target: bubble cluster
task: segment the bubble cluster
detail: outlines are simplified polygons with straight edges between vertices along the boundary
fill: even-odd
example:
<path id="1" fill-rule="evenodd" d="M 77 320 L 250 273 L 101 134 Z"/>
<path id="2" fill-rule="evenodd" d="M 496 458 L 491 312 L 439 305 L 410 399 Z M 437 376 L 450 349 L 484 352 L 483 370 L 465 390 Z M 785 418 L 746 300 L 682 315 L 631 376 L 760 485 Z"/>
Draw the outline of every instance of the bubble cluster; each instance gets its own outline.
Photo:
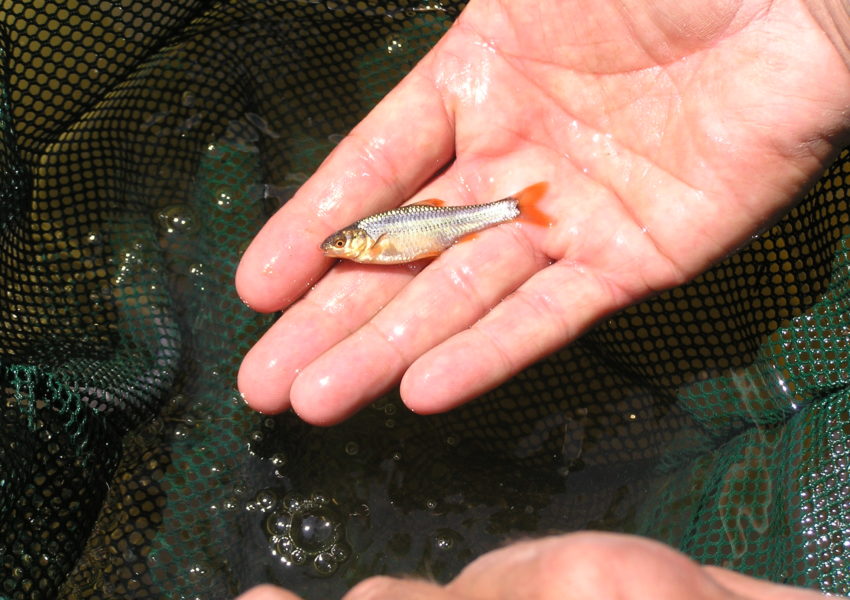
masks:
<path id="1" fill-rule="evenodd" d="M 271 544 L 273 554 L 278 557 L 284 565 L 291 566 L 311 565 L 313 574 L 327 576 L 336 572 L 340 564 L 349 558 L 351 551 L 345 536 L 344 520 L 334 507 L 331 500 L 316 493 L 308 498 L 293 493 L 272 505 L 269 502 L 271 492 L 261 490 L 262 501 L 258 500 L 257 504 L 262 506 L 266 514 L 264 530 Z"/>

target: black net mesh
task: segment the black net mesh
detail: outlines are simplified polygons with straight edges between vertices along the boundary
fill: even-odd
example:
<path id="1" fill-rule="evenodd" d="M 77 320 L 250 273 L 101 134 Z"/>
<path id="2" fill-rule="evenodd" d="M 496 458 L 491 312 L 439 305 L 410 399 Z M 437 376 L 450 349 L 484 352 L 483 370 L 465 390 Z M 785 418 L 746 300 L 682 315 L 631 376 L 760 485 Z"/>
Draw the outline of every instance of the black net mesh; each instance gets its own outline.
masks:
<path id="1" fill-rule="evenodd" d="M 835 593 L 850 593 L 846 540 L 850 536 L 848 363 L 850 267 L 850 154 L 844 152 L 802 203 L 769 231 L 695 281 L 625 311 L 497 390 L 451 414 L 423 419 L 408 414 L 393 396 L 384 398 L 346 424 L 325 431 L 308 427 L 291 416 L 263 417 L 244 408 L 233 386 L 243 353 L 273 319 L 243 307 L 231 283 L 240 253 L 270 214 L 287 199 L 340 138 L 436 41 L 463 7 L 458 2 L 289 0 L 278 1 L 3 0 L 0 23 L 0 280 L 0 364 L 5 400 L 0 416 L 0 598 L 227 598 L 263 580 L 282 584 L 309 598 L 334 597 L 368 574 L 408 572 L 447 579 L 471 558 L 513 537 L 590 527 L 641 533 L 669 542 L 701 561 Z"/>

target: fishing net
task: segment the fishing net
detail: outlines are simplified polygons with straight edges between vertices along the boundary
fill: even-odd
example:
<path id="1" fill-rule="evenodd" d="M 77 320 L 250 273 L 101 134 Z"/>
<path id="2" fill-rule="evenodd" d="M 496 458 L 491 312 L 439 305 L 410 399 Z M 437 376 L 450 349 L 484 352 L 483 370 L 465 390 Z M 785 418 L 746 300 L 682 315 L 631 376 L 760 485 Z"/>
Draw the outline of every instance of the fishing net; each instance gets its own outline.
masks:
<path id="1" fill-rule="evenodd" d="M 240 358 L 275 317 L 250 312 L 236 297 L 232 283 L 236 262 L 251 238 L 348 130 L 438 39 L 461 9 L 460 3 L 428 0 L 316 1 L 3 0 L 0 24 L 0 366 L 4 396 L 0 425 L 0 598 L 228 598 L 258 582 L 278 582 L 309 598 L 336 597 L 361 578 L 377 573 L 416 573 L 445 581 L 470 559 L 512 538 L 590 527 L 640 533 L 671 543 L 700 561 L 835 593 L 850 593 L 847 540 L 850 536 L 848 355 L 850 271 L 849 154 L 845 151 L 798 207 L 763 235 L 695 281 L 630 308 L 488 395 L 448 415 L 412 417 L 391 394 L 343 425 L 315 430 L 290 415 L 263 417 L 245 408 L 233 387 Z"/>

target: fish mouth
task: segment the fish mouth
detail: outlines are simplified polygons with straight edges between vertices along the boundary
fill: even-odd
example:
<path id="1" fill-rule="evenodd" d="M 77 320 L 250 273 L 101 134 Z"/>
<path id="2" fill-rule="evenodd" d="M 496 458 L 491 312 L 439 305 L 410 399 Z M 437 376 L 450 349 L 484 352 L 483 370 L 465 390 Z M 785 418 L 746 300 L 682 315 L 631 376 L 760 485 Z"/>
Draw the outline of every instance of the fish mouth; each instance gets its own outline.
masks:
<path id="1" fill-rule="evenodd" d="M 335 243 L 338 239 L 338 235 L 332 235 L 327 238 L 320 244 L 320 248 L 325 254 L 329 256 L 338 254 L 346 248 L 335 245 Z"/>

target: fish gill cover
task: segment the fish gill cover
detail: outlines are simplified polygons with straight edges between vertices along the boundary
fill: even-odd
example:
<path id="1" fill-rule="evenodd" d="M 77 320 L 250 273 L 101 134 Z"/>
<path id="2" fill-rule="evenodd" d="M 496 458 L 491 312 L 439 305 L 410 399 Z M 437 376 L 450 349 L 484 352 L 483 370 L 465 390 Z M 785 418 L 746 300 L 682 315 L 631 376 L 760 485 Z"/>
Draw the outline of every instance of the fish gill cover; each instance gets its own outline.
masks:
<path id="1" fill-rule="evenodd" d="M 448 415 L 425 418 L 409 415 L 391 394 L 343 426 L 314 430 L 291 416 L 266 417 L 250 412 L 237 397 L 234 373 L 243 354 L 274 317 L 251 312 L 238 300 L 231 282 L 240 253 L 270 214 L 284 202 L 353 124 L 436 42 L 463 6 L 446 1 L 208 1 L 7 0 L 0 20 L 0 363 L 5 401 L 0 416 L 0 598 L 227 598 L 262 580 L 280 583 L 311 599 L 338 595 L 359 579 L 377 573 L 417 573 L 447 580 L 471 558 L 514 537 L 591 527 L 640 533 L 668 542 L 701 561 L 840 594 L 850 593 L 848 561 L 848 338 L 850 155 L 845 151 L 802 203 L 771 229 L 698 279 L 624 311 L 491 393 Z"/>

